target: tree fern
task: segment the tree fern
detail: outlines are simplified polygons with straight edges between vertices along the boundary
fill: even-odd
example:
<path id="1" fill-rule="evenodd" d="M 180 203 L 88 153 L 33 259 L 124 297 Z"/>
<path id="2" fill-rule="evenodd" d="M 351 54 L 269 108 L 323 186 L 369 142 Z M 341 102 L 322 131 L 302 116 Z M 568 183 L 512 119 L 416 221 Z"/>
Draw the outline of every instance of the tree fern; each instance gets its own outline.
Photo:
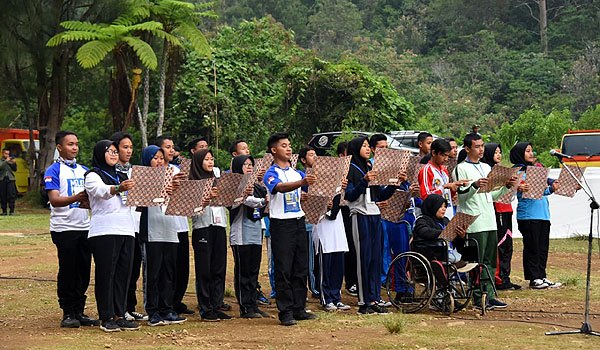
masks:
<path id="1" fill-rule="evenodd" d="M 64 21 L 66 22 L 61 22 L 61 26 L 66 29 L 72 31 L 100 32 L 101 30 L 105 27 L 99 24 L 93 24 L 89 22 L 75 21 Z"/>
<path id="2" fill-rule="evenodd" d="M 101 62 L 105 58 L 107 54 L 113 50 L 117 43 L 113 40 L 93 40 L 95 41 L 90 41 L 81 46 L 77 51 L 76 58 L 81 67 L 86 68 L 92 68 Z"/>
<path id="3" fill-rule="evenodd" d="M 192 47 L 199 55 L 211 57 L 211 48 L 202 32 L 194 25 L 189 23 L 180 23 L 177 30 L 181 36 L 188 39 Z"/>
<path id="4" fill-rule="evenodd" d="M 157 58 L 152 48 L 149 44 L 142 40 L 138 38 L 130 36 L 126 36 L 122 40 L 132 47 L 143 64 L 148 68 L 153 70 L 157 68 Z"/>
<path id="5" fill-rule="evenodd" d="M 102 39 L 106 39 L 108 37 L 97 32 L 76 31 L 68 31 L 57 34 L 48 40 L 47 45 L 49 47 L 61 45 L 69 41 L 86 41 Z"/>

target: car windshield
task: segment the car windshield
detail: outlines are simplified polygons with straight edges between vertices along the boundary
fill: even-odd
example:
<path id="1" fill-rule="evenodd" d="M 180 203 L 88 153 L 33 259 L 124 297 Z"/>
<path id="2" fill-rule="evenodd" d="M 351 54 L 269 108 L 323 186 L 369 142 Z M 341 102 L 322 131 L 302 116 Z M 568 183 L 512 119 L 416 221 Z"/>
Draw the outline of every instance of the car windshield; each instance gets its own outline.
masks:
<path id="1" fill-rule="evenodd" d="M 600 134 L 574 134 L 565 136 L 563 141 L 562 152 L 568 155 L 589 155 L 600 155 Z"/>

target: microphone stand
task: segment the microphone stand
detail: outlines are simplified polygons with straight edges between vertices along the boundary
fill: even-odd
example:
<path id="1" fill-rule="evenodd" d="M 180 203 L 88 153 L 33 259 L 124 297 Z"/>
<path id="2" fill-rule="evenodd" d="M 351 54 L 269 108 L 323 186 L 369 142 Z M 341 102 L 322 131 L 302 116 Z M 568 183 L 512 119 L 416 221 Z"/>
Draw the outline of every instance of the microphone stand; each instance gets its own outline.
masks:
<path id="1" fill-rule="evenodd" d="M 591 264 L 592 247 L 593 237 L 593 226 L 594 210 L 596 210 L 600 207 L 594 196 L 590 188 L 588 192 L 578 178 L 574 175 L 569 167 L 563 163 L 562 157 L 558 157 L 559 161 L 572 177 L 584 191 L 590 200 L 591 215 L 590 216 L 590 227 L 588 239 L 587 273 L 586 282 L 585 311 L 584 316 L 585 318 L 580 329 L 575 331 L 546 332 L 545 335 L 582 334 L 600 336 L 600 333 L 593 331 L 589 321 L 589 310 L 590 288 Z"/>

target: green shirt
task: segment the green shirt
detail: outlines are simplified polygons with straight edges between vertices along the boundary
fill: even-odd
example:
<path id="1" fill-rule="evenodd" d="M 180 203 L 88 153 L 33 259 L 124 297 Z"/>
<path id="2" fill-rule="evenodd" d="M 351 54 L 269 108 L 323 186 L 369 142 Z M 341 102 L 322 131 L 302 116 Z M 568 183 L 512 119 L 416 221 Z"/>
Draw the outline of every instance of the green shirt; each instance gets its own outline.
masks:
<path id="1" fill-rule="evenodd" d="M 0 158 L 0 180 L 3 180 L 7 176 L 9 180 L 14 181 L 15 177 L 13 171 L 16 171 L 16 163 L 11 163 L 7 162 L 3 157 L 1 160 Z"/>
<path id="2" fill-rule="evenodd" d="M 510 190 L 505 186 L 498 190 L 488 193 L 476 193 L 479 189 L 473 185 L 479 178 L 486 177 L 491 170 L 490 165 L 483 163 L 472 163 L 468 159 L 456 166 L 455 171 L 456 180 L 468 179 L 472 180 L 468 187 L 463 187 L 458 190 L 459 211 L 471 215 L 480 215 L 477 219 L 467 230 L 468 233 L 487 231 L 495 231 L 497 228 L 493 201 Z"/>

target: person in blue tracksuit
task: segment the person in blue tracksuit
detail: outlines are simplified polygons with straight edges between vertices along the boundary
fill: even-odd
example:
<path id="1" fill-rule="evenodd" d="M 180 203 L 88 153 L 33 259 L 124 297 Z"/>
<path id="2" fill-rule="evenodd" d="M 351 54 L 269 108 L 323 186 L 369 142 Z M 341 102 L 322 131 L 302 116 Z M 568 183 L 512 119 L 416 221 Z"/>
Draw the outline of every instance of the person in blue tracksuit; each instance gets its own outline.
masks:
<path id="1" fill-rule="evenodd" d="M 372 166 L 369 161 L 370 153 L 369 143 L 365 137 L 358 137 L 349 142 L 348 149 L 348 154 L 352 156 L 350 169 L 348 175 L 348 185 L 345 191 L 345 198 L 349 205 L 352 219 L 353 238 L 357 253 L 357 270 L 358 284 L 359 314 L 387 313 L 386 308 L 377 304 L 380 300 L 380 288 L 381 284 L 380 273 L 382 262 L 382 228 L 380 212 L 376 202 L 385 200 L 391 197 L 397 187 L 393 186 L 381 187 L 380 186 L 369 188 L 368 184 L 376 175 L 375 171 L 371 170 Z"/>

